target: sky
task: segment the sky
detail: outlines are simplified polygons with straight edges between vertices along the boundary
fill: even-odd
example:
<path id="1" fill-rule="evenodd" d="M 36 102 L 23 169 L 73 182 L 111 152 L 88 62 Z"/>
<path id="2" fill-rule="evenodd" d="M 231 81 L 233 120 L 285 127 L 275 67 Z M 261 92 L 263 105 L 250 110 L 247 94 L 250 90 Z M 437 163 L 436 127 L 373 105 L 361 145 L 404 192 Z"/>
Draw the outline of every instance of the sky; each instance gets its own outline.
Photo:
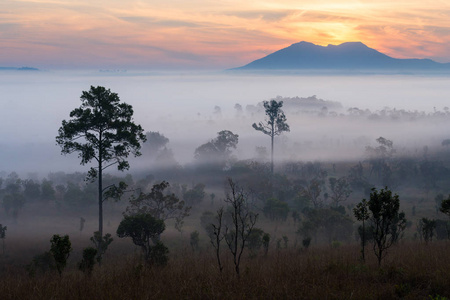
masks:
<path id="1" fill-rule="evenodd" d="M 321 45 L 336 44 L 353 41 L 360 41 L 370 47 L 396 58 L 430 58 L 440 62 L 450 62 L 450 1 L 433 0 L 387 1 L 368 0 L 354 1 L 326 0 L 244 0 L 150 0 L 0 0 L 0 67 L 17 67 L 26 66 L 48 69 L 217 69 L 238 67 L 295 43 L 305 41 Z"/>

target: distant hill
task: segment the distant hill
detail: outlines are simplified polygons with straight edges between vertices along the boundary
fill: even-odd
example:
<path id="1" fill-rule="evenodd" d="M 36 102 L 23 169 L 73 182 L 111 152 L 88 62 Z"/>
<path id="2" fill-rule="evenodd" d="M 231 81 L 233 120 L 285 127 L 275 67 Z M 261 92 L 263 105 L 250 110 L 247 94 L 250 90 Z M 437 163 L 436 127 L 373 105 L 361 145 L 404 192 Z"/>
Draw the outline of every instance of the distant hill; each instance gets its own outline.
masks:
<path id="1" fill-rule="evenodd" d="M 241 67 L 231 70 L 304 70 L 308 69 L 327 70 L 394 70 L 405 71 L 412 70 L 435 71 L 450 71 L 450 64 L 439 63 L 429 59 L 399 59 L 393 58 L 367 46 L 360 42 L 351 42 L 335 45 L 321 46 L 306 42 L 300 42 L 275 52 Z"/>
<path id="2" fill-rule="evenodd" d="M 0 67 L 0 71 L 39 71 L 39 69 L 30 67 L 19 67 L 21 68 L 15 67 Z"/>

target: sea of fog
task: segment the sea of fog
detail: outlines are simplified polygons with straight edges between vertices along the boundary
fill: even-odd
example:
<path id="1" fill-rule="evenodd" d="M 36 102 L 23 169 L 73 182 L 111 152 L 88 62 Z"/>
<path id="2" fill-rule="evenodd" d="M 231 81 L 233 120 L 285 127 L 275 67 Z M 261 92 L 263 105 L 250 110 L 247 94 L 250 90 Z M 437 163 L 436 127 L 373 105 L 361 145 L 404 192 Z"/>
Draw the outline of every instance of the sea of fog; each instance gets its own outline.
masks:
<path id="1" fill-rule="evenodd" d="M 142 125 L 145 131 L 158 131 L 171 140 L 168 145 L 172 150 L 176 160 L 183 164 L 192 162 L 195 148 L 215 137 L 218 131 L 227 129 L 239 134 L 240 139 L 235 154 L 240 160 L 254 157 L 256 146 L 270 147 L 270 139 L 251 127 L 252 123 L 264 120 L 264 114 L 251 114 L 246 107 L 277 96 L 288 97 L 307 97 L 315 95 L 320 99 L 339 102 L 344 106 L 331 117 L 319 117 L 313 113 L 309 115 L 286 113 L 292 131 L 277 138 L 276 157 L 280 159 L 313 160 L 346 159 L 363 159 L 365 146 L 374 144 L 377 137 L 382 136 L 393 140 L 396 146 L 410 152 L 419 151 L 425 146 L 439 146 L 443 138 L 450 138 L 448 128 L 449 122 L 445 119 L 381 121 L 339 116 L 347 113 L 349 108 L 369 109 L 374 112 L 381 111 L 385 107 L 430 113 L 447 110 L 446 106 L 450 106 L 450 76 L 376 75 L 346 76 L 309 76 L 303 75 L 273 76 L 203 72 L 163 73 L 149 72 L 51 71 L 29 72 L 18 71 L 14 72 L 0 72 L 0 172 L 16 171 L 20 173 L 37 172 L 44 175 L 50 171 L 87 171 L 86 167 L 79 166 L 79 160 L 75 154 L 64 157 L 55 142 L 55 137 L 63 119 L 68 119 L 70 111 L 79 106 L 81 92 L 97 85 L 104 86 L 119 94 L 121 100 L 133 106 L 135 122 Z M 148 168 L 147 160 L 141 157 L 132 161 L 132 168 Z M 243 112 L 238 112 L 235 107 L 238 102 L 243 108 Z"/>

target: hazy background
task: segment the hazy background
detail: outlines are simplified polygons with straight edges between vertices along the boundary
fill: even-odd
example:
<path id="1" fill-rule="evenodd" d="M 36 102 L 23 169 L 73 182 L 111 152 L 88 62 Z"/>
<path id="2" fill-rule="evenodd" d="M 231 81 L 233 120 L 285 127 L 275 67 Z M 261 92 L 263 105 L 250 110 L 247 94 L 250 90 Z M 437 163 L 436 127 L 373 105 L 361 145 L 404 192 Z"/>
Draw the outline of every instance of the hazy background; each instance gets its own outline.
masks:
<path id="1" fill-rule="evenodd" d="M 308 97 L 314 95 L 321 99 L 340 102 L 344 108 L 338 110 L 330 108 L 325 116 L 318 116 L 319 111 L 297 114 L 284 109 L 292 131 L 278 138 L 276 152 L 278 158 L 304 160 L 357 159 L 364 156 L 365 145 L 375 144 L 375 139 L 381 136 L 393 140 L 396 147 L 410 152 L 421 151 L 423 146 L 440 147 L 441 140 L 450 137 L 448 132 L 450 117 L 376 120 L 365 117 L 348 117 L 348 108 L 368 109 L 378 113 L 386 107 L 414 111 L 421 111 L 431 114 L 437 111 L 444 111 L 450 97 L 450 78 L 437 76 L 389 75 L 335 76 L 314 76 L 298 75 L 287 76 L 241 75 L 209 72 L 159 73 L 123 71 L 112 72 L 86 71 L 0 72 L 0 158 L 0 171 L 21 173 L 38 172 L 45 176 L 49 171 L 87 171 L 86 167 L 79 166 L 77 155 L 61 156 L 60 149 L 55 142 L 55 137 L 63 119 L 68 119 L 70 111 L 79 106 L 81 91 L 90 89 L 90 85 L 102 85 L 119 94 L 121 100 L 133 106 L 135 123 L 142 125 L 145 131 L 158 131 L 170 139 L 168 147 L 172 149 L 176 160 L 183 164 L 192 162 L 195 148 L 215 137 L 218 131 L 228 129 L 239 135 L 240 139 L 236 154 L 239 159 L 255 157 L 255 145 L 270 148 L 270 139 L 251 127 L 252 123 L 264 120 L 264 111 L 252 114 L 246 107 L 277 96 L 288 97 Z M 149 166 L 144 157 L 132 161 L 131 170 Z M 239 113 L 235 108 L 236 102 L 242 106 L 243 112 Z"/>

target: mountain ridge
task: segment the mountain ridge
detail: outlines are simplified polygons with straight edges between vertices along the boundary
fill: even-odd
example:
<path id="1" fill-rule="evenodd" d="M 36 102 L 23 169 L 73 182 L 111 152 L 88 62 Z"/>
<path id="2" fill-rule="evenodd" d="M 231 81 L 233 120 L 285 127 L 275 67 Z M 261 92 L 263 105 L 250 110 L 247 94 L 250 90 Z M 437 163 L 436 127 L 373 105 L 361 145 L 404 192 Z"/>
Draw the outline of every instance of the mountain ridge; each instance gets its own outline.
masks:
<path id="1" fill-rule="evenodd" d="M 39 71 L 39 69 L 32 67 L 0 67 L 0 71 Z"/>
<path id="2" fill-rule="evenodd" d="M 337 45 L 320 46 L 309 42 L 302 41 L 291 45 L 240 67 L 230 70 L 315 70 L 400 70 L 398 71 L 415 70 L 432 71 L 437 70 L 450 71 L 450 63 L 439 63 L 429 59 L 399 59 L 391 57 L 365 45 L 361 42 L 348 42 Z"/>

